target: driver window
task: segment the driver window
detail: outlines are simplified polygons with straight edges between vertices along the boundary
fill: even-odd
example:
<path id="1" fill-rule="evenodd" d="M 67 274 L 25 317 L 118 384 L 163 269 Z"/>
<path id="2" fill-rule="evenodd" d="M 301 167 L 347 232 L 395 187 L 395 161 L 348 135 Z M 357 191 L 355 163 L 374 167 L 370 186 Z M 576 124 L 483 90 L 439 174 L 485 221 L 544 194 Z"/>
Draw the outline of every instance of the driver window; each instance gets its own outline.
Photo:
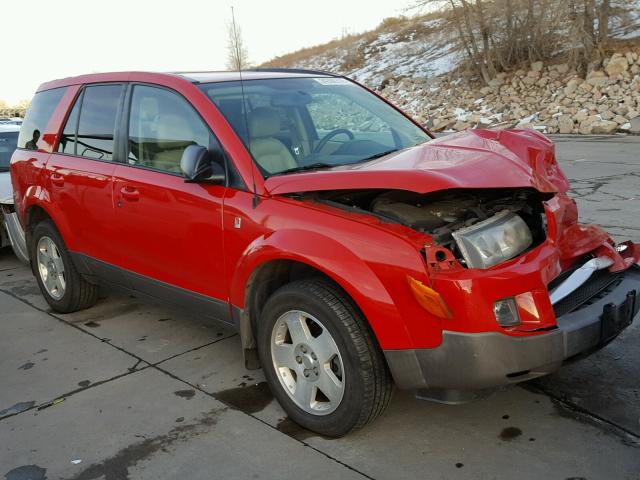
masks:
<path id="1" fill-rule="evenodd" d="M 187 101 L 177 94 L 165 89 L 140 85 L 135 85 L 133 91 L 131 105 L 129 127 L 129 145 L 128 164 L 137 165 L 172 173 L 180 173 L 180 161 L 185 148 L 190 145 L 199 145 L 208 148 L 210 143 L 210 133 L 208 128 Z"/>
<path id="2" fill-rule="evenodd" d="M 355 140 L 373 140 L 390 148 L 394 148 L 394 140 L 389 126 L 369 111 L 354 102 L 339 94 L 321 93 L 312 95 L 313 101 L 306 106 L 318 135 L 318 142 L 331 132 L 338 129 L 348 129 L 353 135 Z M 345 133 L 341 133 L 332 137 L 323 149 L 323 153 L 331 153 L 351 139 Z"/>

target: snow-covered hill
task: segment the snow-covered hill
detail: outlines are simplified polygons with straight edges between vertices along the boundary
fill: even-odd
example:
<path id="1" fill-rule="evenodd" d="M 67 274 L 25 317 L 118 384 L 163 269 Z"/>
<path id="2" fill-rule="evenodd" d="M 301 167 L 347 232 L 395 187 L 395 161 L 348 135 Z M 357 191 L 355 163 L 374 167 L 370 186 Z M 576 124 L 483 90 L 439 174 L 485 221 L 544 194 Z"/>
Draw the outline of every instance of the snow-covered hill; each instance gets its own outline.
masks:
<path id="1" fill-rule="evenodd" d="M 375 30 L 351 36 L 282 56 L 265 63 L 264 67 L 282 67 L 316 69 L 345 74 L 375 89 L 382 89 L 389 80 L 399 81 L 404 78 L 419 79 L 430 79 L 455 70 L 465 57 L 457 39 L 457 32 L 445 19 L 442 14 L 436 13 L 427 16 L 403 17 L 386 20 Z M 624 3 L 630 11 L 623 18 L 613 18 L 610 25 L 611 35 L 614 39 L 629 39 L 640 36 L 640 0 L 628 0 Z"/>

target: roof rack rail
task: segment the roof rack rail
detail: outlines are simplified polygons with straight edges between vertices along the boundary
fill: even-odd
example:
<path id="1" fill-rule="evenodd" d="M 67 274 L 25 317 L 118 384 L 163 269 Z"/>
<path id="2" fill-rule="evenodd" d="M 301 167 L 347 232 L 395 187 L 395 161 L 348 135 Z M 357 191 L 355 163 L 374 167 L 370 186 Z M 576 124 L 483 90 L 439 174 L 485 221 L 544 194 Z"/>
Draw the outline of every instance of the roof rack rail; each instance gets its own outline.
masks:
<path id="1" fill-rule="evenodd" d="M 267 72 L 286 73 L 296 73 L 315 74 L 319 74 L 331 76 L 336 77 L 342 77 L 342 75 L 330 72 L 318 70 L 305 69 L 289 68 L 261 68 L 257 67 L 244 70 L 243 71 Z"/>

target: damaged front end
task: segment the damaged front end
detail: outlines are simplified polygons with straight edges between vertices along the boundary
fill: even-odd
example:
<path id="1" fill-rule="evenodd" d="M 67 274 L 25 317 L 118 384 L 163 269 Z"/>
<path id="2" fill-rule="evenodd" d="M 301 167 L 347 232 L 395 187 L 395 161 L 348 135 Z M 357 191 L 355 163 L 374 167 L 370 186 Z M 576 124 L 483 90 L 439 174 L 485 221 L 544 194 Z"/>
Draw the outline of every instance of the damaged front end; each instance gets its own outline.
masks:
<path id="1" fill-rule="evenodd" d="M 542 193 L 530 188 L 458 189 L 422 194 L 405 191 L 376 189 L 314 192 L 311 200 L 354 213 L 374 216 L 382 227 L 401 233 L 403 228 L 421 236 L 421 247 L 430 285 L 417 285 L 435 294 L 435 303 L 424 308 L 442 320 L 442 341 L 437 348 L 384 351 L 396 380 L 401 387 L 419 389 L 423 397 L 450 402 L 456 402 L 475 397 L 477 391 L 508 383 L 518 382 L 551 373 L 567 359 L 593 351 L 607 343 L 629 325 L 640 307 L 635 294 L 640 291 L 640 270 L 635 266 L 640 259 L 640 250 L 631 242 L 616 245 L 600 227 L 579 224 L 576 203 L 563 193 Z"/>
<path id="2" fill-rule="evenodd" d="M 448 259 L 448 268 L 452 268 L 451 257 L 462 267 L 486 269 L 510 259 L 540 244 L 547 237 L 546 216 L 543 202 L 553 196 L 541 194 L 532 189 L 480 189 L 476 190 L 455 190 L 422 194 L 413 192 L 393 190 L 387 191 L 367 190 L 343 192 L 323 192 L 317 195 L 318 199 L 338 207 L 372 213 L 384 222 L 401 224 L 429 237 L 425 244 L 425 250 L 436 249 L 428 252 L 437 263 L 431 262 L 432 266 Z"/>
<path id="3" fill-rule="evenodd" d="M 298 199 L 342 211 L 356 220 L 366 222 L 406 239 L 422 255 L 425 276 L 403 278 L 425 313 L 422 323 L 436 325 L 439 338 L 421 338 L 419 327 L 415 327 L 414 346 L 383 350 L 397 386 L 421 391 L 421 396 L 452 403 L 475 397 L 466 393 L 531 379 L 555 371 L 565 360 L 590 353 L 607 344 L 629 325 L 640 308 L 640 267 L 640 246 L 628 241 L 617 245 L 604 230 L 594 225 L 579 224 L 576 203 L 566 194 L 569 183 L 557 164 L 551 142 L 535 131 L 471 131 L 434 140 L 425 145 L 381 159 L 363 166 L 270 180 L 273 193 L 295 194 Z M 336 185 L 350 186 L 337 190 Z"/>

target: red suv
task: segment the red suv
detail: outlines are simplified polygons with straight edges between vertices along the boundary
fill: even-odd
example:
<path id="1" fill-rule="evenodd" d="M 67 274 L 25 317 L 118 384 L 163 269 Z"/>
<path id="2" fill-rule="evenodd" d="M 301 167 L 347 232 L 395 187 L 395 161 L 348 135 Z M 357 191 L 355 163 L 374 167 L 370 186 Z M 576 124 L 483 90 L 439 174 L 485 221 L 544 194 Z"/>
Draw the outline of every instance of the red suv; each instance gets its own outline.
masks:
<path id="1" fill-rule="evenodd" d="M 165 74 L 132 72 L 88 75 L 42 84 L 25 118 L 11 166 L 16 208 L 27 235 L 32 267 L 42 293 L 53 309 L 66 314 L 95 304 L 100 285 L 110 285 L 178 304 L 237 328 L 248 368 L 262 367 L 273 392 L 290 417 L 308 429 L 339 437 L 379 416 L 389 401 L 393 385 L 418 390 L 421 397 L 447 402 L 469 401 L 475 392 L 548 374 L 568 359 L 598 349 L 631 323 L 640 306 L 635 297 L 640 287 L 640 247 L 630 242 L 616 245 L 600 227 L 579 224 L 575 202 L 567 196 L 568 182 L 555 160 L 553 144 L 539 132 L 473 130 L 437 139 L 381 97 L 346 78 L 320 72 L 292 70 L 260 70 L 242 72 Z"/>

